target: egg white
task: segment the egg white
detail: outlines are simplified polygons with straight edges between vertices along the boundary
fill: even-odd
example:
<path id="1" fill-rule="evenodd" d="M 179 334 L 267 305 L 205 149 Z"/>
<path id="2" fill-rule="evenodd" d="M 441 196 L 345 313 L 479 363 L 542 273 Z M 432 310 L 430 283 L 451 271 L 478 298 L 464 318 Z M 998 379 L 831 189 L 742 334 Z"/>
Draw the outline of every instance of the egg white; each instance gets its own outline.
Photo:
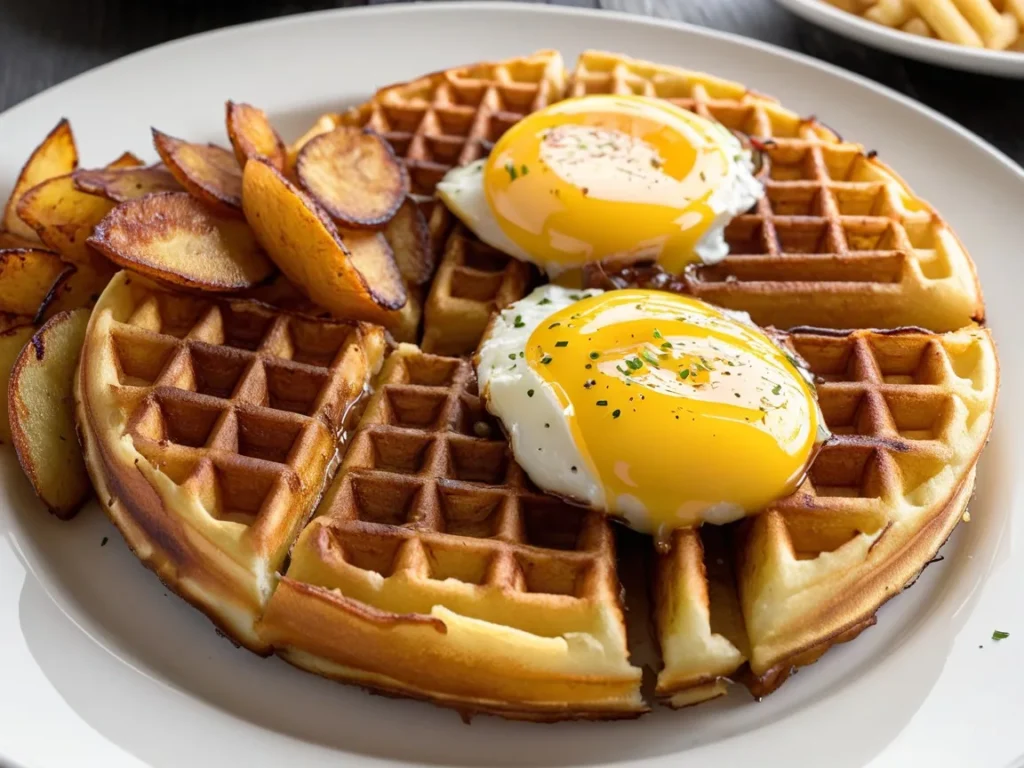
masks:
<path id="1" fill-rule="evenodd" d="M 544 490 L 601 509 L 606 509 L 604 489 L 588 459 L 582 454 L 570 431 L 569 422 L 575 415 L 571 404 L 563 408 L 553 387 L 539 376 L 521 356 L 534 329 L 549 316 L 584 297 L 600 294 L 601 290 L 575 291 L 547 284 L 511 305 L 495 317 L 477 353 L 476 360 L 479 389 L 489 412 L 500 419 L 509 437 L 516 460 L 535 484 Z"/>
<path id="2" fill-rule="evenodd" d="M 516 259 L 536 264 L 545 274 L 555 277 L 571 267 L 555 262 L 543 261 L 518 246 L 503 230 L 494 215 L 486 196 L 483 182 L 486 159 L 481 159 L 468 165 L 451 169 L 436 186 L 437 194 L 449 209 L 482 241 Z M 694 247 L 695 254 L 706 264 L 718 263 L 728 255 L 729 248 L 724 236 L 725 228 L 732 219 L 750 209 L 764 194 L 763 186 L 754 176 L 751 155 L 732 133 L 723 128 L 721 143 L 731 158 L 724 178 L 708 199 L 708 205 L 715 214 L 713 221 Z"/>

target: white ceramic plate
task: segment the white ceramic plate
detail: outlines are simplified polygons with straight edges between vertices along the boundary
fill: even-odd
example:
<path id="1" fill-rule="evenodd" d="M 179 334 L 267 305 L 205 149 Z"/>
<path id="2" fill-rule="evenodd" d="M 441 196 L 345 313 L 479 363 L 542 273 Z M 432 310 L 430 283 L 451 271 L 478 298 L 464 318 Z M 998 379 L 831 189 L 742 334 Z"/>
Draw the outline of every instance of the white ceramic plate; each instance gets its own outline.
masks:
<path id="1" fill-rule="evenodd" d="M 776 0 L 783 6 L 805 19 L 839 34 L 895 54 L 943 66 L 972 72 L 1024 79 L 1024 53 L 1011 51 L 995 51 L 958 45 L 910 34 L 875 23 L 839 9 L 822 0 Z"/>
<path id="2" fill-rule="evenodd" d="M 928 761 L 933 765 L 1006 765 L 1024 746 L 1018 720 L 1024 704 L 1024 624 L 1014 588 L 1024 574 L 1020 558 L 1009 559 L 1009 520 L 1018 502 L 1024 469 L 1011 441 L 1024 430 L 1021 400 L 1023 350 L 1010 334 L 1021 297 L 1024 175 L 1004 157 L 942 117 L 862 79 L 770 46 L 707 31 L 626 16 L 517 5 L 472 4 L 399 6 L 301 16 L 208 34 L 148 50 L 69 81 L 0 116 L 0 178 L 10 184 L 27 154 L 61 115 L 71 118 L 86 165 L 102 163 L 128 148 L 149 155 L 149 126 L 194 139 L 223 141 L 223 103 L 226 97 L 261 104 L 291 138 L 323 111 L 353 102 L 379 85 L 460 63 L 557 46 L 570 61 L 585 47 L 604 48 L 709 71 L 744 82 L 874 148 L 946 214 L 976 258 L 1001 346 L 1004 382 L 997 429 L 982 463 L 972 517 L 913 589 L 881 609 L 878 626 L 804 671 L 759 705 L 742 693 L 684 712 L 660 710 L 635 722 L 537 727 L 484 717 L 465 727 L 455 714 L 418 703 L 373 697 L 238 650 L 216 635 L 206 618 L 166 591 L 135 559 L 95 505 L 68 524 L 49 518 L 35 502 L 8 448 L 0 452 L 0 755 L 18 766 L 122 766 L 450 764 L 511 766 L 621 764 L 709 766 L 750 763 L 789 766 L 904 765 Z M 1012 633 L 998 644 L 989 639 L 994 628 Z M 978 589 L 997 565 L 983 601 Z"/>

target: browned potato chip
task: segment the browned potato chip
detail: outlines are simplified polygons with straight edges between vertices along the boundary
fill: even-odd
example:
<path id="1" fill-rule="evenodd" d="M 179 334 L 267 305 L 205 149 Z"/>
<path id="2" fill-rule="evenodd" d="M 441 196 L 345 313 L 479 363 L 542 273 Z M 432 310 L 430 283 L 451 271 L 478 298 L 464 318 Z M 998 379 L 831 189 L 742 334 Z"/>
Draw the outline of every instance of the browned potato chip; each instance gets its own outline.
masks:
<path id="1" fill-rule="evenodd" d="M 52 513 L 62 519 L 69 519 L 89 497 L 92 489 L 76 434 L 73 397 L 73 381 L 90 314 L 89 310 L 81 309 L 56 315 L 41 328 L 24 347 L 14 364 L 8 384 L 8 414 L 13 441 L 20 464 L 38 496 Z"/>
<path id="2" fill-rule="evenodd" d="M 215 292 L 239 291 L 251 287 L 272 275 L 273 265 L 260 248 L 250 227 L 242 220 L 218 215 L 185 192 L 165 192 L 121 203 L 97 226 L 88 243 L 121 267 L 175 284 Z"/>
<path id="3" fill-rule="evenodd" d="M 62 119 L 33 152 L 23 167 L 15 184 L 5 209 L 3 221 L 3 229 L 8 232 L 33 241 L 36 236 L 30 225 L 20 219 L 16 209 L 21 198 L 28 190 L 49 179 L 71 173 L 77 166 L 78 160 L 77 149 L 68 119 Z"/>
<path id="4" fill-rule="evenodd" d="M 182 187 L 168 169 L 164 165 L 149 167 L 136 167 L 117 169 L 79 170 L 73 174 L 75 188 L 82 192 L 102 197 L 114 202 L 123 202 L 159 192 L 181 191 Z"/>
<path id="5" fill-rule="evenodd" d="M 0 312 L 32 317 L 36 314 L 58 280 L 74 272 L 75 267 L 64 262 L 55 254 L 49 251 L 40 249 L 17 249 L 0 251 Z"/>
<path id="6" fill-rule="evenodd" d="M 380 229 L 393 217 L 406 197 L 410 187 L 408 174 L 388 143 L 377 134 L 350 126 L 341 126 L 311 139 L 299 152 L 296 162 L 296 174 L 301 186 L 343 227 Z"/>
<path id="7" fill-rule="evenodd" d="M 369 231 L 345 230 L 339 232 L 343 245 L 348 251 L 350 261 L 370 287 L 371 292 L 379 305 L 388 309 L 400 309 L 407 302 L 407 291 L 390 246 L 382 233 Z"/>
<path id="8" fill-rule="evenodd" d="M 192 144 L 170 136 L 153 129 L 154 144 L 163 162 L 181 185 L 191 194 L 216 210 L 231 215 L 238 215 L 241 209 L 241 194 L 242 182 L 241 171 L 233 153 L 223 148 L 212 145 Z"/>
<path id="9" fill-rule="evenodd" d="M 413 285 L 423 285 L 430 279 L 434 270 L 434 255 L 430 247 L 428 223 L 417 205 L 411 198 L 407 198 L 394 216 L 384 229 L 384 235 L 391 247 L 399 270 L 405 280 Z"/>
<path id="10" fill-rule="evenodd" d="M 95 266 L 100 259 L 85 244 L 95 227 L 114 207 L 113 202 L 76 190 L 72 174 L 47 180 L 30 190 L 22 198 L 18 205 L 18 215 L 35 229 L 41 240 L 65 260 L 78 265 Z"/>
<path id="11" fill-rule="evenodd" d="M 35 327 L 31 318 L 12 315 L 0 315 L 0 381 L 5 382 L 9 381 L 11 372 L 20 353 L 35 332 Z M 8 416 L 8 386 L 0 386 L 0 435 L 0 442 L 10 442 L 11 438 L 10 422 Z"/>
<path id="12" fill-rule="evenodd" d="M 116 272 L 116 268 L 105 259 L 96 258 L 97 268 L 79 264 L 74 271 L 60 277 L 42 303 L 36 318 L 37 322 L 45 321 L 62 311 L 68 311 L 84 307 L 91 307 Z"/>
<path id="13" fill-rule="evenodd" d="M 265 159 L 279 171 L 284 171 L 286 160 L 286 148 L 284 142 L 271 125 L 264 111 L 248 104 L 228 101 L 226 105 L 226 118 L 227 132 L 239 166 L 244 167 L 248 159 L 255 157 L 261 157 Z"/>
<path id="14" fill-rule="evenodd" d="M 406 302 L 405 290 L 396 267 L 390 272 L 385 268 L 373 269 L 373 248 L 366 248 L 361 257 L 369 273 L 365 276 L 353 264 L 349 250 L 330 219 L 306 196 L 269 163 L 261 159 L 254 159 L 246 164 L 243 186 L 243 201 L 245 214 L 258 240 L 289 279 L 308 294 L 312 300 L 339 318 L 368 320 L 386 325 L 397 323 L 398 313 L 391 311 Z M 366 277 L 375 277 L 378 270 L 382 276 L 392 275 L 398 285 L 372 285 Z M 377 253 L 386 254 L 382 248 Z"/>
<path id="15" fill-rule="evenodd" d="M 0 249 L 34 249 L 39 248 L 43 245 L 38 237 L 27 238 L 7 232 L 0 232 Z"/>
<path id="16" fill-rule="evenodd" d="M 139 167 L 144 165 L 143 161 L 136 156 L 131 151 L 126 151 L 113 161 L 105 166 L 108 169 L 115 170 L 113 169 L 132 168 Z"/>

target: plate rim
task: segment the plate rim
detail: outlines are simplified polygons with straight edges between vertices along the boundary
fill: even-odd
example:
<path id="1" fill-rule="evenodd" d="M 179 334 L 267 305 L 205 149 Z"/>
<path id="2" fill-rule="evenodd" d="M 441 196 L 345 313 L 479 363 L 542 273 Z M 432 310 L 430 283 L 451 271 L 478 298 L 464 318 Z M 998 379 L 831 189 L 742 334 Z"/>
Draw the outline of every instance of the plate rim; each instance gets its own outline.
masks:
<path id="1" fill-rule="evenodd" d="M 823 27 L 862 44 L 887 50 L 895 55 L 912 58 L 945 68 L 980 73 L 1012 79 L 1024 78 L 1024 52 L 967 47 L 942 40 L 914 35 L 876 23 L 838 8 L 823 0 L 775 0 L 779 5 L 803 19 Z"/>
<path id="2" fill-rule="evenodd" d="M 355 14 L 367 16 L 383 16 L 413 9 L 426 14 L 469 9 L 479 12 L 511 11 L 524 16 L 549 14 L 566 16 L 609 17 L 616 18 L 633 26 L 666 27 L 713 39 L 724 39 L 791 60 L 800 66 L 839 77 L 902 104 L 971 143 L 998 161 L 1001 167 L 1009 169 L 1016 180 L 1024 183 L 1024 170 L 1007 155 L 980 137 L 939 112 L 888 87 L 807 55 L 739 35 L 672 20 L 646 17 L 620 12 L 549 6 L 530 6 L 509 2 L 442 2 L 416 5 L 372 6 L 353 9 L 334 9 L 282 17 L 226 27 L 159 44 L 128 55 L 87 71 L 43 91 L 0 114 L 0 131 L 12 120 L 16 120 L 20 110 L 57 88 L 71 86 L 81 78 L 155 52 L 166 53 L 165 49 L 220 35 L 244 34 L 247 28 L 308 22 L 312 19 L 339 14 Z M 976 591 L 983 591 L 994 569 L 1007 564 L 993 560 L 986 564 Z M 1009 509 L 998 525 L 998 538 L 1005 536 L 1011 517 Z M 33 572 L 30 561 L 25 563 L 29 572 Z"/>
<path id="3" fill-rule="evenodd" d="M 511 11 L 526 15 L 580 16 L 592 18 L 614 18 L 635 25 L 679 29 L 715 39 L 723 39 L 789 59 L 801 65 L 824 71 L 890 98 L 950 128 L 994 157 L 1024 180 L 1024 167 L 1000 149 L 969 129 L 932 107 L 877 81 L 804 53 L 733 32 L 724 31 L 688 22 L 615 10 L 596 9 L 517 2 L 513 0 L 413 0 L 376 5 L 336 8 L 293 14 L 231 25 L 170 40 L 130 53 L 72 76 L 30 96 L 0 113 L 0 130 L 12 119 L 54 90 L 73 86 L 81 80 L 156 53 L 165 53 L 177 47 L 203 42 L 253 29 L 302 23 L 341 14 L 373 17 L 412 11 L 436 14 L 466 10 L 479 11 Z M 850 16 L 872 31 L 876 25 L 835 9 L 820 0 L 775 0 L 784 6 L 815 7 L 819 4 L 843 18 Z M 962 47 L 942 42 L 944 53 L 948 47 L 963 52 Z M 1003 53 L 965 49 L 974 53 Z M 900 33 L 899 38 L 913 36 Z"/>

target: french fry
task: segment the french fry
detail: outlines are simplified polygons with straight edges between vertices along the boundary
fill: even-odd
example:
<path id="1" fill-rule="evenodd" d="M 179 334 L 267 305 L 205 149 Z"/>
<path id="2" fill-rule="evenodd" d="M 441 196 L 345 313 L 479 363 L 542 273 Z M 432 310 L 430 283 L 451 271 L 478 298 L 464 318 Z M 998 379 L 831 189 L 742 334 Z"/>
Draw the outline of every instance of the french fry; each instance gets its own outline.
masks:
<path id="1" fill-rule="evenodd" d="M 913 0 L 914 4 L 921 16 L 935 32 L 937 36 L 945 41 L 972 47 L 984 47 L 984 43 L 978 34 L 964 18 L 951 0 Z"/>
<path id="2" fill-rule="evenodd" d="M 866 10 L 863 15 L 871 21 L 892 27 L 899 27 L 907 23 L 914 16 L 914 12 L 910 4 L 910 0 L 880 0 L 876 4 Z"/>
<path id="3" fill-rule="evenodd" d="M 953 0 L 956 6 L 966 20 L 979 35 L 987 48 L 995 50 L 1001 50 L 1007 48 L 1019 35 L 1019 26 L 1016 18 L 1009 14 L 1000 14 L 988 0 Z"/>

